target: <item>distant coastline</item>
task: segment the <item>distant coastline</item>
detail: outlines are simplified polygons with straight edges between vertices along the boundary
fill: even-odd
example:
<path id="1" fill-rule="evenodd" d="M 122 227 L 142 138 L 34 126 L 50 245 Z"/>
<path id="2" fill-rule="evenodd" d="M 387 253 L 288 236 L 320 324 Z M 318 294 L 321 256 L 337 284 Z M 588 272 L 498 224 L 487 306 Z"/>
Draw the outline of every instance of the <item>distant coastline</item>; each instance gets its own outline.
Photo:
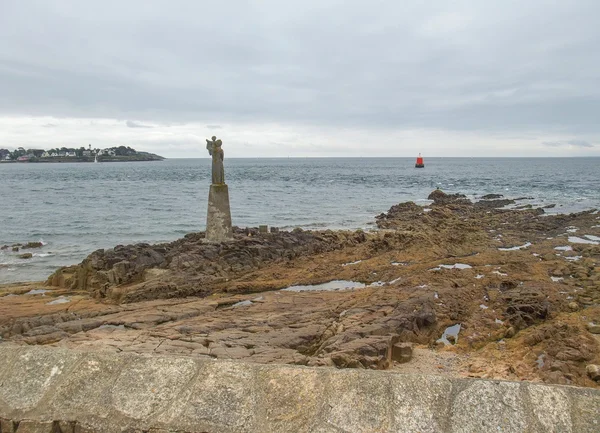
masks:
<path id="1" fill-rule="evenodd" d="M 101 149 L 97 148 L 93 150 L 90 144 L 87 149 L 83 147 L 77 148 L 67 148 L 65 147 L 46 150 L 42 149 L 27 149 L 20 147 L 12 151 L 5 149 L 0 149 L 0 162 L 4 163 L 11 162 L 55 163 L 67 163 L 78 162 L 83 163 L 106 162 L 155 161 L 161 161 L 166 158 L 149 152 L 139 152 L 130 147 L 122 146 Z"/>
<path id="2" fill-rule="evenodd" d="M 39 157 L 41 158 L 31 158 L 27 160 L 0 160 L 1 164 L 8 163 L 94 163 L 95 161 L 94 157 L 51 157 L 45 158 Z M 159 161 L 165 160 L 167 158 L 151 153 L 143 153 L 139 152 L 137 155 L 125 156 L 100 156 L 97 158 L 97 162 L 136 162 Z"/>

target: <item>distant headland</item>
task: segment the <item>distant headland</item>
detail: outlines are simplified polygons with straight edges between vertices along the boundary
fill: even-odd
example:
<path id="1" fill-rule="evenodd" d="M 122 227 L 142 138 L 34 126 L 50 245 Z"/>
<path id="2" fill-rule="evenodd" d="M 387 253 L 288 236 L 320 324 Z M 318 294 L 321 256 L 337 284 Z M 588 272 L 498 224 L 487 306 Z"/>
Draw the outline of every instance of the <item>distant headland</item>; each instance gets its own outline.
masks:
<path id="1" fill-rule="evenodd" d="M 90 144 L 87 149 L 85 147 L 75 148 L 69 148 L 63 147 L 46 150 L 42 149 L 25 149 L 21 146 L 13 151 L 6 149 L 0 149 L 0 162 L 4 163 L 15 162 L 37 162 L 41 163 L 78 162 L 114 162 L 137 161 L 160 161 L 166 158 L 152 153 L 144 152 L 140 152 L 130 147 L 122 146 L 101 149 L 97 148 L 93 149 Z"/>

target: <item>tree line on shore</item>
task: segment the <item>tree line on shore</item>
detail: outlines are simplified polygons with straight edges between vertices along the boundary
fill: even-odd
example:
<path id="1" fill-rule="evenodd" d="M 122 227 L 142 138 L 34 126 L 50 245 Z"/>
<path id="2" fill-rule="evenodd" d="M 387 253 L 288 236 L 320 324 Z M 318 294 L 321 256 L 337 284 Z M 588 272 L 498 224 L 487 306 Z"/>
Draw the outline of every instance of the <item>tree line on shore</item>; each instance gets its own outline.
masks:
<path id="1" fill-rule="evenodd" d="M 12 151 L 5 149 L 0 149 L 0 161 L 20 160 L 18 158 L 40 158 L 63 157 L 68 157 L 81 158 L 106 155 L 109 156 L 130 156 L 139 155 L 136 150 L 128 146 L 121 146 L 102 149 L 92 149 L 90 144 L 87 149 L 85 147 L 75 148 L 59 147 L 48 149 L 27 149 L 20 147 Z"/>

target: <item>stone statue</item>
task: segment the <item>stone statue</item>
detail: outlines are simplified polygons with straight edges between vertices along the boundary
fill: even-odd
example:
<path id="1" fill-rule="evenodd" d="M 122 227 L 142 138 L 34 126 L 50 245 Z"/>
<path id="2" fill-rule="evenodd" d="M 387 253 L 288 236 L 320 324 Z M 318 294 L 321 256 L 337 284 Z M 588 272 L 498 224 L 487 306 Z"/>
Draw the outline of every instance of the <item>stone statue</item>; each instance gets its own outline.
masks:
<path id="1" fill-rule="evenodd" d="M 221 185 L 225 184 L 224 173 L 224 167 L 223 163 L 224 157 L 224 153 L 222 149 L 222 141 L 217 139 L 214 135 L 211 140 L 206 139 L 207 144 L 206 147 L 209 153 L 212 157 L 212 184 L 217 185 Z"/>
<path id="2" fill-rule="evenodd" d="M 213 136 L 211 140 L 206 140 L 207 144 L 206 147 L 209 153 L 212 157 L 212 184 L 210 185 L 207 212 L 207 221 L 206 226 L 205 241 L 217 243 L 232 240 L 233 236 L 229 198 L 228 187 L 225 183 L 223 162 L 224 158 L 224 154 L 222 148 L 222 141 Z"/>

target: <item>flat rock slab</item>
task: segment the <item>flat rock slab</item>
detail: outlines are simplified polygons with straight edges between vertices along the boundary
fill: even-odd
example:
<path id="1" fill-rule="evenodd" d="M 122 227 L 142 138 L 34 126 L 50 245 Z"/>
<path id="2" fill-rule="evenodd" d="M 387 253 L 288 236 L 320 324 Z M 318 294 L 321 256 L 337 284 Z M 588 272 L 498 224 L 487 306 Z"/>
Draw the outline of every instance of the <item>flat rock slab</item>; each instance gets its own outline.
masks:
<path id="1" fill-rule="evenodd" d="M 15 346 L 2 343 L 0 354 L 0 418 L 2 433 L 71 431 L 90 432 L 138 431 L 219 432 L 459 432 L 597 432 L 600 428 L 600 390 L 529 383 L 449 378 L 425 375 L 409 375 L 387 372 L 257 364 L 183 357 L 86 352 L 53 348 Z"/>

